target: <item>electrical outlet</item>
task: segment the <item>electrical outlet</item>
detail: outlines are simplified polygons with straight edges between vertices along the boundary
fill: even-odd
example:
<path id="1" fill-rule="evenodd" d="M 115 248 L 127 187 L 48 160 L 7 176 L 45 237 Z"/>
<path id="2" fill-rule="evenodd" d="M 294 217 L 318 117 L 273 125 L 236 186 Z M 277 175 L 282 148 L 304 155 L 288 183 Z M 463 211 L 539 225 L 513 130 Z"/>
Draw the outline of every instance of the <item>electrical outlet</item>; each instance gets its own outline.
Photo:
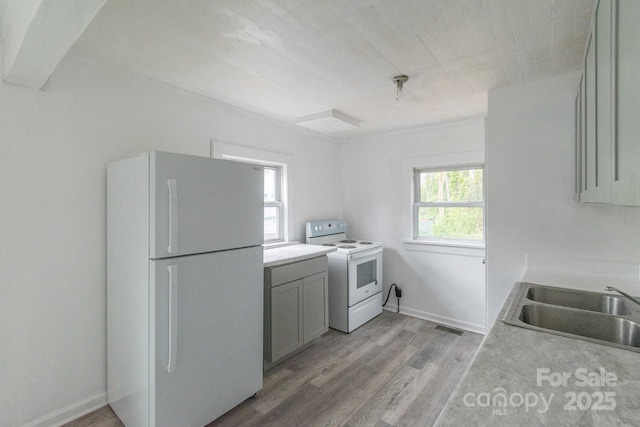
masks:
<path id="1" fill-rule="evenodd" d="M 396 299 L 397 298 L 401 298 L 402 296 L 402 292 L 400 288 L 396 285 L 395 290 Z"/>

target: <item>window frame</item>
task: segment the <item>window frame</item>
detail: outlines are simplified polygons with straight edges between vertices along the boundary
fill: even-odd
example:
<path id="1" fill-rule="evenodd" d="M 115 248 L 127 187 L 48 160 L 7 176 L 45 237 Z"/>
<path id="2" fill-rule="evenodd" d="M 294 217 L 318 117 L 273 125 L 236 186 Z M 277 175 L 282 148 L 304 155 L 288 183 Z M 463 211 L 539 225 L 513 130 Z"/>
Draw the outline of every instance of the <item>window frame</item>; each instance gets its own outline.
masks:
<path id="1" fill-rule="evenodd" d="M 263 232 L 263 244 L 268 244 L 277 243 L 285 241 L 284 236 L 285 210 L 282 196 L 284 183 L 282 177 L 283 175 L 282 170 L 282 166 L 270 164 L 262 164 L 265 170 L 273 170 L 275 173 L 275 201 L 272 202 L 264 201 L 264 208 L 276 208 L 278 212 L 277 219 L 278 217 L 278 234 L 276 238 L 272 239 L 266 239 Z"/>
<path id="2" fill-rule="evenodd" d="M 485 256 L 485 242 L 469 241 L 462 242 L 458 241 L 439 241 L 413 238 L 413 206 L 415 190 L 414 185 L 414 169 L 443 168 L 471 165 L 483 165 L 485 170 L 483 194 L 485 199 L 484 219 L 486 240 L 487 213 L 486 204 L 488 176 L 484 148 L 466 150 L 436 153 L 404 158 L 402 162 L 402 194 L 401 198 L 402 206 L 402 242 L 404 250 L 411 251 L 455 254 L 469 256 Z"/>
<path id="3" fill-rule="evenodd" d="M 471 164 L 463 164 L 443 166 L 417 167 L 413 167 L 413 183 L 412 232 L 412 239 L 420 241 L 442 243 L 454 243 L 476 245 L 480 244 L 484 245 L 486 237 L 485 231 L 486 227 L 485 208 L 485 169 L 484 164 L 477 163 Z M 482 208 L 483 227 L 482 230 L 482 239 L 466 239 L 442 237 L 419 236 L 419 210 L 421 207 L 430 208 L 451 207 L 462 208 L 467 207 Z M 420 201 L 421 188 L 420 187 L 420 173 L 429 173 L 456 171 L 463 170 L 482 170 L 482 201 L 464 202 L 426 202 Z"/>
<path id="4" fill-rule="evenodd" d="M 293 221 L 294 215 L 293 209 L 294 203 L 293 197 L 294 191 L 294 184 L 293 180 L 294 170 L 294 157 L 289 154 L 264 150 L 262 149 L 219 141 L 210 140 L 210 157 L 254 164 L 261 166 L 279 167 L 281 174 L 280 180 L 281 184 L 280 193 L 280 200 L 282 203 L 280 237 L 281 241 L 271 240 L 265 243 L 263 240 L 263 246 L 268 247 L 276 247 L 280 245 L 287 245 L 294 237 L 294 225 Z"/>

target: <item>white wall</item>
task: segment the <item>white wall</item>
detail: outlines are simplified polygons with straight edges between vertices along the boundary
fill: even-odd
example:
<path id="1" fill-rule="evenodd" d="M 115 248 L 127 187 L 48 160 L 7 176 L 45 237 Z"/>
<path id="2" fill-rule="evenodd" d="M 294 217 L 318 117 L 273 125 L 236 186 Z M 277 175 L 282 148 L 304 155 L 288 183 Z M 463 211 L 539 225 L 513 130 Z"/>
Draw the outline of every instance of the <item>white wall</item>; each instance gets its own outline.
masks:
<path id="1" fill-rule="evenodd" d="M 0 261 L 0 425 L 15 426 L 38 419 L 43 425 L 77 415 L 105 402 L 105 289 L 105 163 L 153 149 L 208 155 L 210 139 L 289 154 L 294 158 L 295 239 L 304 239 L 304 221 L 345 216 L 355 236 L 384 242 L 384 293 L 393 281 L 403 288 L 402 312 L 471 329 L 485 327 L 484 286 L 469 285 L 483 273 L 476 254 L 411 251 L 402 241 L 404 227 L 402 166 L 406 159 L 484 149 L 484 126 L 481 120 L 352 140 L 341 147 L 332 139 L 258 117 L 121 71 L 73 49 L 51 78 L 43 92 L 0 83 L 0 234 L 2 238 Z M 551 259 L 587 260 L 571 265 L 630 265 L 640 259 L 640 209 L 576 204 L 573 200 L 573 102 L 576 74 L 490 93 L 487 126 L 488 311 L 491 322 L 514 282 L 521 279 L 529 259 L 542 266 Z"/>
<path id="2" fill-rule="evenodd" d="M 458 250 L 444 247 L 411 245 L 403 243 L 403 239 L 412 237 L 404 231 L 410 219 L 407 213 L 407 194 L 410 190 L 410 180 L 403 171 L 403 166 L 418 158 L 446 155 L 484 149 L 484 120 L 478 119 L 451 124 L 410 130 L 365 138 L 349 140 L 343 147 L 344 213 L 353 237 L 381 241 L 384 246 L 384 298 L 393 282 L 402 288 L 401 312 L 442 323 L 471 330 L 485 331 L 485 271 L 482 262 L 484 251 Z M 392 293 L 387 307 L 396 310 L 396 300 Z"/>
<path id="3" fill-rule="evenodd" d="M 581 204 L 574 202 L 574 102 L 578 79 L 577 73 L 551 79 L 490 92 L 488 106 L 486 156 L 488 173 L 487 218 L 487 254 L 488 320 L 491 325 L 515 282 L 522 279 L 526 271 L 529 278 L 554 282 L 546 284 L 601 290 L 604 283 L 623 283 L 631 291 L 638 293 L 638 262 L 640 255 L 640 209 L 605 205 Z"/>
<path id="4" fill-rule="evenodd" d="M 335 141 L 295 127 L 260 118 L 118 70 L 77 50 L 72 50 L 56 71 L 43 92 L 0 83 L 0 234 L 2 238 L 0 263 L 0 426 L 17 426 L 36 420 L 36 424 L 48 425 L 104 404 L 106 388 L 106 310 L 105 171 L 107 162 L 154 149 L 209 156 L 209 139 L 246 145 L 288 154 L 294 158 L 295 238 L 304 239 L 304 222 L 313 218 L 341 217 L 340 147 Z"/>

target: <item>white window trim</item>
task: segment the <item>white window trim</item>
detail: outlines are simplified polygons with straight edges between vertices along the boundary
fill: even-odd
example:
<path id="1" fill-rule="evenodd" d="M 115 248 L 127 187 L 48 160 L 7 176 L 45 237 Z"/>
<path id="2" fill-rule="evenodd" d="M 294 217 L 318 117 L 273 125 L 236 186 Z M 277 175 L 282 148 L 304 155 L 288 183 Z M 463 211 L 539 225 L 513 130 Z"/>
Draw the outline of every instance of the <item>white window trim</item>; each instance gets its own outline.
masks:
<path id="1" fill-rule="evenodd" d="M 284 241 L 284 235 L 285 209 L 283 199 L 284 177 L 283 172 L 283 168 L 280 166 L 268 165 L 264 165 L 265 170 L 270 169 L 275 171 L 277 177 L 276 192 L 276 201 L 272 202 L 265 202 L 264 204 L 265 208 L 270 207 L 274 207 L 279 210 L 278 219 L 279 217 L 278 226 L 279 234 L 278 239 L 272 239 L 263 241 L 265 246 L 281 243 Z"/>
<path id="2" fill-rule="evenodd" d="M 281 168 L 282 177 L 284 185 L 282 187 L 282 198 L 284 219 L 283 220 L 283 242 L 279 242 L 269 243 L 269 245 L 279 245 L 293 240 L 294 236 L 293 231 L 294 230 L 293 221 L 294 216 L 292 211 L 293 201 L 293 156 L 286 154 L 253 148 L 245 146 L 217 141 L 211 141 L 211 157 L 216 158 L 265 165 L 276 166 Z"/>
<path id="3" fill-rule="evenodd" d="M 465 166 L 485 166 L 485 155 L 484 150 L 473 150 L 469 151 L 449 153 L 404 159 L 402 163 L 403 191 L 402 201 L 403 205 L 403 242 L 407 250 L 421 250 L 420 245 L 424 246 L 424 250 L 431 251 L 428 247 L 436 246 L 440 247 L 480 249 L 485 249 L 485 242 L 437 240 L 419 239 L 414 238 L 414 229 L 413 225 L 414 217 L 414 200 L 415 190 L 414 170 L 419 169 L 436 169 L 459 168 Z M 486 216 L 486 205 L 484 211 Z"/>

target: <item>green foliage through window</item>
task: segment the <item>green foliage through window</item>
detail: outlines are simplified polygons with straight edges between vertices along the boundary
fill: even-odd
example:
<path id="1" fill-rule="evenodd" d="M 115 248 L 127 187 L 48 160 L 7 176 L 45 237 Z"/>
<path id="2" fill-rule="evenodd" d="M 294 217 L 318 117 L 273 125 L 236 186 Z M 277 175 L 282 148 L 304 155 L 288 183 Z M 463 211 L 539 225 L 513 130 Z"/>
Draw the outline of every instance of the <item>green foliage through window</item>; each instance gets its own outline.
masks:
<path id="1" fill-rule="evenodd" d="M 476 166 L 472 168 L 440 170 L 416 170 L 416 196 L 414 213 L 416 220 L 414 233 L 417 238 L 436 239 L 446 239 L 484 241 L 483 169 Z"/>

